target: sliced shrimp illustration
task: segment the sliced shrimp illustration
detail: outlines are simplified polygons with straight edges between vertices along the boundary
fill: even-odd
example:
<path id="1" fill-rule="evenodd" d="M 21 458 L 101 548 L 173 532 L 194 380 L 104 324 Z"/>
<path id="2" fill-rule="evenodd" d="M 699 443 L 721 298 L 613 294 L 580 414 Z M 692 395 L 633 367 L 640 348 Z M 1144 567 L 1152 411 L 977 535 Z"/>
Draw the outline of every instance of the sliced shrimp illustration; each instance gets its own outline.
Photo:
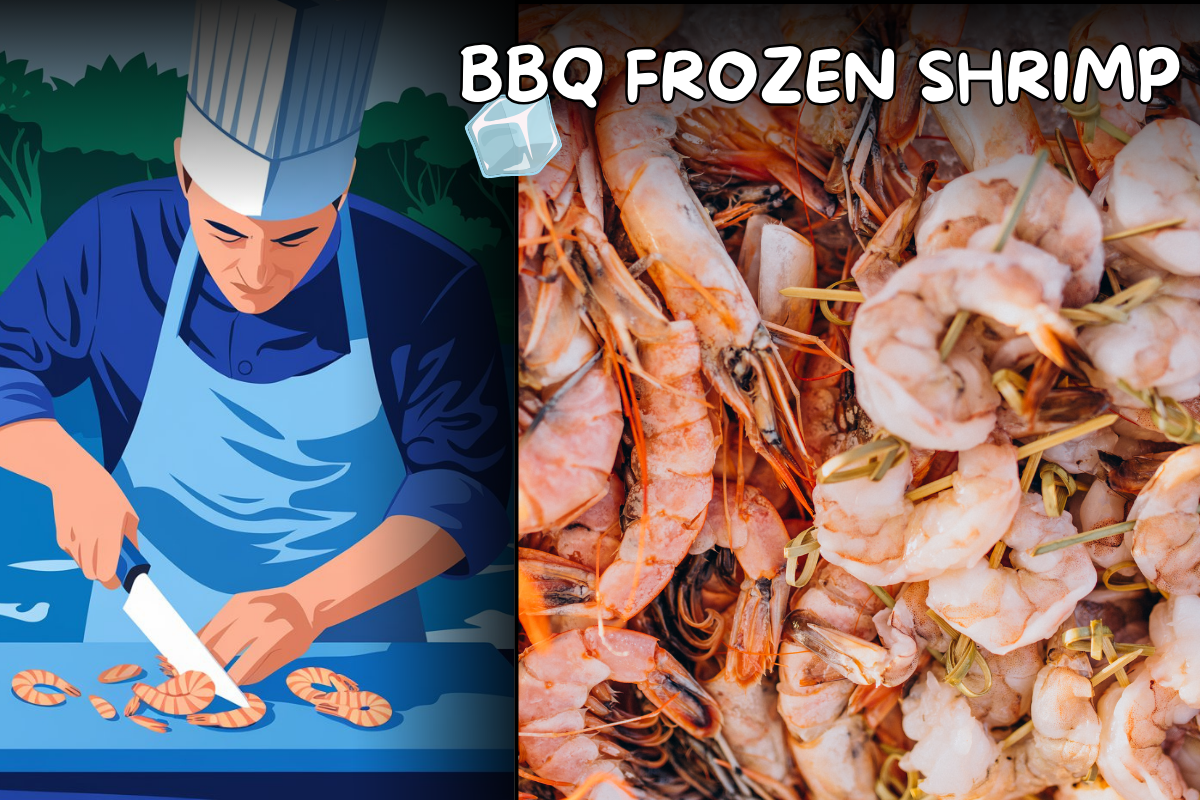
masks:
<path id="1" fill-rule="evenodd" d="M 50 706 L 59 704 L 65 701 L 67 695 L 74 697 L 82 696 L 80 690 L 70 684 L 54 673 L 39 669 L 31 669 L 18 672 L 12 680 L 12 690 L 21 700 L 34 705 Z M 34 687 L 39 685 L 53 687 L 67 693 L 55 692 L 43 692 Z"/>
<path id="2" fill-rule="evenodd" d="M 661 648 L 654 637 L 631 630 L 607 629 L 602 635 L 596 627 L 560 633 L 525 650 L 518 665 L 518 738 L 520 753 L 533 772 L 544 779 L 560 782 L 569 791 L 597 772 L 625 775 L 623 763 L 629 754 L 601 731 L 591 731 L 587 707 L 590 693 L 605 681 L 636 684 L 643 694 L 670 719 L 698 738 L 713 737 L 722 727 L 718 705 L 682 665 Z"/>
<path id="3" fill-rule="evenodd" d="M 127 718 L 136 724 L 153 732 L 163 734 L 168 732 L 169 728 L 166 722 L 145 716 L 137 715 L 131 715 Z"/>
<path id="4" fill-rule="evenodd" d="M 120 664 L 103 671 L 97 679 L 102 683 L 117 683 L 141 676 L 144 671 L 139 665 L 131 664 Z"/>
<path id="5" fill-rule="evenodd" d="M 202 726 L 229 728 L 240 728 L 247 727 L 256 723 L 262 719 L 266 712 L 266 703 L 256 695 L 246 692 L 245 696 L 249 704 L 248 708 L 236 708 L 230 711 L 215 713 L 188 713 L 187 722 L 191 724 Z"/>
<path id="6" fill-rule="evenodd" d="M 118 715 L 114 707 L 105 699 L 96 695 L 89 695 L 88 699 L 96 710 L 104 719 L 111 720 L 116 719 Z"/>

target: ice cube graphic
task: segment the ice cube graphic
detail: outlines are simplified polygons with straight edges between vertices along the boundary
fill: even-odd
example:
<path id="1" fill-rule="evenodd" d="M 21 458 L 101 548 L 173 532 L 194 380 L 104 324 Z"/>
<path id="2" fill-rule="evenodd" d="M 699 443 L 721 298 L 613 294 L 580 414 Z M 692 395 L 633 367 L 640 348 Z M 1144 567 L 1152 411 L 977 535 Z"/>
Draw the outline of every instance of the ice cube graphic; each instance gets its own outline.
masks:
<path id="1" fill-rule="evenodd" d="M 519 104 L 501 96 L 488 104 L 470 120 L 465 129 L 484 177 L 494 178 L 512 175 L 535 175 L 551 160 L 562 146 L 554 120 L 549 98 L 545 96 L 532 104 Z"/>

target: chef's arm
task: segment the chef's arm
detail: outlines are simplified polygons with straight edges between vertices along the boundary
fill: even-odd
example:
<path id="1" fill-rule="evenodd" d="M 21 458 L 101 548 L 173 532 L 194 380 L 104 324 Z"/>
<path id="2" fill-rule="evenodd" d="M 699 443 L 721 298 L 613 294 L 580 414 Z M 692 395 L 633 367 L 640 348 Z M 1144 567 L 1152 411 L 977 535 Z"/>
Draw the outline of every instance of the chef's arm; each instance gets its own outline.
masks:
<path id="1" fill-rule="evenodd" d="M 359 615 L 446 572 L 464 558 L 464 552 L 455 539 L 435 524 L 417 517 L 399 515 L 386 518 L 382 524 L 357 543 L 325 564 L 291 584 L 289 590 L 307 613 L 315 629 L 320 631 Z"/>

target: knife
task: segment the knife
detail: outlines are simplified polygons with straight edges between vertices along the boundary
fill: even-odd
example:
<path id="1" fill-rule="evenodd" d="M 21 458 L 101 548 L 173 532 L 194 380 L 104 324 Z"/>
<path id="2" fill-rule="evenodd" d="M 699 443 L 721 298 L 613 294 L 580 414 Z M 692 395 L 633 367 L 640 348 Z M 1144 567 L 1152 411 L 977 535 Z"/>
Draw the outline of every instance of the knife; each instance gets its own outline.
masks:
<path id="1" fill-rule="evenodd" d="M 203 672 L 213 680 L 216 694 L 242 708 L 248 707 L 249 703 L 244 694 L 162 594 L 148 575 L 150 566 L 130 539 L 125 538 L 122 543 L 116 574 L 128 596 L 122 609 L 147 638 L 180 674 L 192 670 Z"/>

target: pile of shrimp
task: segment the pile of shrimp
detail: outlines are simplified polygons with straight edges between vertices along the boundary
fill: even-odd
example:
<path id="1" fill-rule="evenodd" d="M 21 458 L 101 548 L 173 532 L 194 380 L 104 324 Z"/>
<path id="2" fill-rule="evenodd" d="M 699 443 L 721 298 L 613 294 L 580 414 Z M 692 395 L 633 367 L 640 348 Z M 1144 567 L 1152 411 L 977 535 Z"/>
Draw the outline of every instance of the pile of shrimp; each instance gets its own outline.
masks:
<path id="1" fill-rule="evenodd" d="M 769 107 L 754 95 L 740 104 L 625 95 L 624 53 L 632 47 L 675 48 L 716 12 L 681 7 L 541 5 L 520 12 L 520 37 L 553 55 L 579 43 L 601 50 L 606 74 L 595 110 L 551 95 L 562 148 L 539 174 L 519 180 L 518 770 L 522 798 L 736 798 L 842 800 L 941 798 L 1200 798 L 1200 192 L 1200 131 L 1181 99 L 1199 76 L 1200 16 L 1185 7 L 1101 6 L 1061 35 L 1070 53 L 1168 45 L 1185 61 L 1179 80 L 1138 104 L 1092 85 L 1087 103 L 1054 106 L 1048 130 L 1028 98 L 996 108 L 977 86 L 971 103 L 924 106 L 916 64 L 923 51 L 941 47 L 986 67 L 989 54 L 960 45 L 967 6 L 783 6 L 771 23 L 775 44 L 852 49 L 874 64 L 885 47 L 897 50 L 894 99 Z"/>

